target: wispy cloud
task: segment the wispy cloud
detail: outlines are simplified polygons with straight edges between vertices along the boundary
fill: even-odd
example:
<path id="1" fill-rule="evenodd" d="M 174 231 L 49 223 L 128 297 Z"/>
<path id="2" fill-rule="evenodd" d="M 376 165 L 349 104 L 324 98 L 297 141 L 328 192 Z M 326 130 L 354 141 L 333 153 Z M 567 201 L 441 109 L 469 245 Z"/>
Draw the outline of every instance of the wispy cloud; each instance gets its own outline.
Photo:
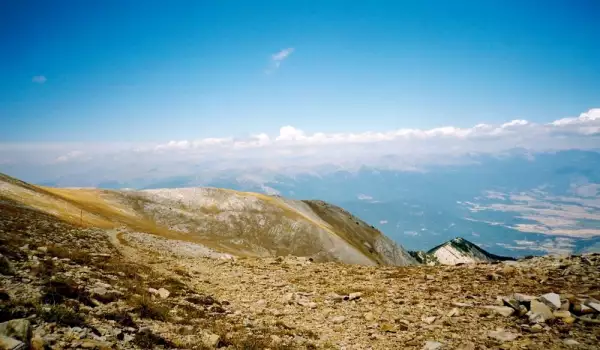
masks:
<path id="1" fill-rule="evenodd" d="M 32 82 L 40 84 L 44 84 L 47 80 L 48 79 L 44 76 L 42 75 L 32 76 Z"/>
<path id="2" fill-rule="evenodd" d="M 81 158 L 84 154 L 84 152 L 76 150 L 72 151 L 71 151 L 63 155 L 59 156 L 55 159 L 55 161 L 60 163 L 63 162 L 67 162 L 76 159 Z"/>
<path id="3" fill-rule="evenodd" d="M 286 59 L 293 53 L 295 49 L 293 48 L 287 48 L 281 50 L 275 54 L 271 55 L 271 59 L 270 66 L 266 71 L 267 74 L 271 73 L 279 68 L 282 62 Z"/>

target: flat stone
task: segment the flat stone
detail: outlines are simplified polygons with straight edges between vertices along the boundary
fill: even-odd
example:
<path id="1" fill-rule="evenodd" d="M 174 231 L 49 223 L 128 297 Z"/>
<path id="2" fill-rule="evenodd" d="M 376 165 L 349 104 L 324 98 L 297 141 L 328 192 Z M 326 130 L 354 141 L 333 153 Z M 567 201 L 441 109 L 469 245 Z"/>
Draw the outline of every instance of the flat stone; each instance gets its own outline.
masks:
<path id="1" fill-rule="evenodd" d="M 536 324 L 534 325 L 530 328 L 530 331 L 533 333 L 538 333 L 543 331 L 543 327 L 539 324 Z"/>
<path id="2" fill-rule="evenodd" d="M 512 307 L 505 306 L 501 306 L 489 305 L 491 306 L 487 306 L 484 308 L 492 310 L 501 315 L 507 317 L 512 315 L 516 312 L 515 311 Z"/>
<path id="3" fill-rule="evenodd" d="M 0 334 L 7 337 L 14 338 L 25 343 L 29 343 L 31 337 L 31 333 L 30 324 L 29 320 L 23 319 L 14 319 L 6 322 L 0 323 Z"/>
<path id="4" fill-rule="evenodd" d="M 513 293 L 512 298 L 521 303 L 528 303 L 536 299 L 536 297 L 524 294 L 518 293 Z"/>
<path id="5" fill-rule="evenodd" d="M 457 308 L 453 308 L 449 313 L 448 311 L 447 317 L 452 317 L 460 315 L 460 310 Z"/>
<path id="6" fill-rule="evenodd" d="M 96 349 L 107 350 L 112 348 L 111 344 L 106 342 L 99 341 L 95 340 L 87 339 L 80 343 L 78 347 L 85 349 Z"/>
<path id="7" fill-rule="evenodd" d="M 23 350 L 27 349 L 27 347 L 25 343 L 16 339 L 2 335 L 0 335 L 0 349 L 7 350 Z"/>
<path id="8" fill-rule="evenodd" d="M 422 317 L 422 321 L 426 323 L 427 324 L 431 324 L 435 321 L 437 317 L 435 316 L 430 316 L 428 317 Z"/>
<path id="9" fill-rule="evenodd" d="M 380 330 L 384 332 L 387 332 L 394 333 L 397 331 L 395 326 L 389 323 L 382 323 L 380 326 Z"/>
<path id="10" fill-rule="evenodd" d="M 548 293 L 546 294 L 545 294 L 540 297 L 540 301 L 541 301 L 547 305 L 553 310 L 558 310 L 561 306 L 560 296 L 558 294 L 554 293 Z"/>
<path id="11" fill-rule="evenodd" d="M 564 339 L 563 342 L 566 345 L 571 346 L 575 346 L 580 345 L 580 343 L 573 339 Z"/>
<path id="12" fill-rule="evenodd" d="M 530 315 L 530 321 L 534 323 L 543 322 L 554 318 L 552 310 L 545 304 L 536 300 L 532 300 L 530 310 L 532 315 Z"/>
<path id="13" fill-rule="evenodd" d="M 506 331 L 502 330 L 498 330 L 494 331 L 489 331 L 488 336 L 501 342 L 512 341 L 519 337 L 520 335 L 521 334 Z"/>
<path id="14" fill-rule="evenodd" d="M 372 321 L 374 320 L 374 316 L 372 312 L 368 312 L 363 315 L 363 316 L 366 321 Z"/>
<path id="15" fill-rule="evenodd" d="M 330 319 L 333 324 L 339 324 L 343 323 L 346 319 L 345 316 L 336 316 Z"/>
<path id="16" fill-rule="evenodd" d="M 593 309 L 597 312 L 600 312 L 600 302 L 599 302 L 595 300 L 588 299 L 584 304 L 589 307 Z"/>
<path id="17" fill-rule="evenodd" d="M 558 318 L 568 318 L 572 316 L 570 312 L 568 311 L 560 310 L 558 310 L 553 312 L 553 315 Z"/>
<path id="18" fill-rule="evenodd" d="M 502 298 L 503 303 L 505 306 L 513 308 L 515 311 L 519 311 L 521 305 L 520 304 L 516 299 L 510 298 Z"/>
<path id="19" fill-rule="evenodd" d="M 473 304 L 458 302 L 453 302 L 452 305 L 458 307 L 473 307 Z"/>
<path id="20" fill-rule="evenodd" d="M 426 341 L 426 342 L 422 349 L 425 350 L 435 350 L 439 349 L 443 347 L 443 344 L 439 342 L 428 340 L 430 341 Z"/>
<path id="21" fill-rule="evenodd" d="M 220 336 L 216 334 L 210 333 L 205 333 L 202 338 L 203 345 L 206 347 L 211 348 L 216 348 L 219 344 L 220 340 Z"/>

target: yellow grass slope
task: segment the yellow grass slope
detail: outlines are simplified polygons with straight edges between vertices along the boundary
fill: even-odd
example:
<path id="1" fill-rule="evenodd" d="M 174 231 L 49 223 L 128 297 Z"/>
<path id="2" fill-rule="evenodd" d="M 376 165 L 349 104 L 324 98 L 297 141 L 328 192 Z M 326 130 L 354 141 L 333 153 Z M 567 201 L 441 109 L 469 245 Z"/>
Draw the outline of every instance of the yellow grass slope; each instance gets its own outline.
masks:
<path id="1" fill-rule="evenodd" d="M 342 209 L 320 201 L 297 201 L 255 193 L 209 188 L 166 189 L 141 191 L 121 191 L 94 189 L 55 188 L 32 185 L 0 173 L 0 201 L 4 198 L 53 215 L 65 221 L 79 225 L 148 233 L 163 237 L 202 244 L 215 250 L 238 255 L 260 256 L 291 255 L 306 256 L 325 261 L 335 260 L 350 263 L 366 264 L 407 265 L 415 262 L 404 250 L 375 229 Z"/>

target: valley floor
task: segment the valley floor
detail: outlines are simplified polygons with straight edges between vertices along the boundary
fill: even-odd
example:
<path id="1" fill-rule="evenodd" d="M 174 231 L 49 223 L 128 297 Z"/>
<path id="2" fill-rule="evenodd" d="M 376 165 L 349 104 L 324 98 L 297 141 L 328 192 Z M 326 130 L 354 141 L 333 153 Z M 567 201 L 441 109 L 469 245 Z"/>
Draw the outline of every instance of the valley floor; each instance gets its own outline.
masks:
<path id="1" fill-rule="evenodd" d="M 521 349 L 600 348 L 600 326 L 597 319 L 557 318 L 535 327 L 526 316 L 501 316 L 499 297 L 520 293 L 536 296 L 553 291 L 568 299 L 600 297 L 600 255 L 563 258 L 536 258 L 513 263 L 426 267 L 371 267 L 330 263 L 314 263 L 304 258 L 286 257 L 264 259 L 219 257 L 203 257 L 193 244 L 163 239 L 141 233 L 75 227 L 47 215 L 3 201 L 0 205 L 1 272 L 0 293 L 0 322 L 17 319 L 26 320 L 33 333 L 27 340 L 33 349 L 94 348 L 191 348 L 287 349 L 302 348 L 325 349 Z"/>

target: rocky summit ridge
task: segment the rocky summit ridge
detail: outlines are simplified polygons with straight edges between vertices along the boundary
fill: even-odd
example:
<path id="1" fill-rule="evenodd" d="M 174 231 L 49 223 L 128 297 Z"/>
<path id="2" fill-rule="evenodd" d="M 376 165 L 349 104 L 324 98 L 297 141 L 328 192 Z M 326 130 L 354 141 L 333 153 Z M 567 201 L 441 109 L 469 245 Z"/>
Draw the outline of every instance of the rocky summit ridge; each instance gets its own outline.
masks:
<path id="1" fill-rule="evenodd" d="M 494 262 L 514 260 L 514 258 L 495 255 L 488 252 L 481 248 L 477 245 L 461 237 L 457 237 L 439 245 L 426 252 L 420 251 L 411 251 L 409 252 L 419 263 L 429 265 L 451 265 L 477 263 L 490 263 Z"/>
<path id="2" fill-rule="evenodd" d="M 57 207 L 34 207 L 5 195 L 0 201 L 0 349 L 395 349 L 600 349 L 600 290 L 600 255 L 534 257 L 522 260 L 434 266 L 420 265 L 405 266 L 345 264 L 335 261 L 317 261 L 308 257 L 283 256 L 227 255 L 176 234 L 184 231 L 155 231 L 134 230 L 124 224 L 116 227 L 104 217 L 106 208 L 96 199 L 80 195 L 71 205 L 87 205 L 89 216 L 96 210 L 97 216 L 77 221 L 77 216 L 67 220 L 64 212 L 51 212 Z M 120 216 L 121 222 L 141 225 L 145 221 L 126 221 L 127 216 Z"/>

